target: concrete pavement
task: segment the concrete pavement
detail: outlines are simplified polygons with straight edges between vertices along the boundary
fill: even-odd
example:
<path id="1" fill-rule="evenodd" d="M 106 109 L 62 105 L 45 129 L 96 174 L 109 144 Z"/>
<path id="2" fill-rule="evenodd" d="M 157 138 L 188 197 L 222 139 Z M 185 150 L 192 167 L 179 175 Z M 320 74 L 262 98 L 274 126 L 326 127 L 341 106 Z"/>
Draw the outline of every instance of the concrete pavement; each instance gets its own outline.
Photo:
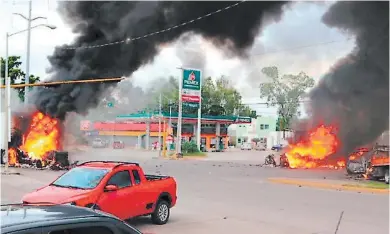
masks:
<path id="1" fill-rule="evenodd" d="M 293 170 L 274 168 L 258 167 L 254 162 L 258 162 L 250 152 L 238 152 L 242 154 L 246 154 L 247 160 L 233 160 L 229 162 L 215 160 L 203 161 L 184 161 L 152 159 L 156 155 L 146 152 L 101 150 L 85 152 L 81 154 L 72 155 L 72 160 L 125 160 L 138 161 L 147 173 L 172 175 L 176 178 L 178 185 L 178 202 L 176 207 L 172 209 L 170 222 L 162 226 L 151 225 L 148 218 L 139 218 L 130 222 L 143 231 L 162 234 L 183 233 L 189 234 L 210 233 L 248 233 L 329 234 L 334 233 L 341 212 L 345 211 L 338 234 L 361 233 L 370 233 L 383 234 L 388 233 L 389 221 L 389 196 L 368 194 L 346 191 L 321 190 L 310 188 L 269 183 L 267 179 L 271 177 L 306 178 L 312 178 L 322 180 L 343 178 L 343 172 L 326 170 Z M 21 175 L 9 175 L 1 177 L 1 194 L 2 202 L 18 202 L 24 194 L 50 182 L 64 172 L 38 171 L 30 169 L 19 169 Z M 233 153 L 230 158 L 241 156 Z"/>

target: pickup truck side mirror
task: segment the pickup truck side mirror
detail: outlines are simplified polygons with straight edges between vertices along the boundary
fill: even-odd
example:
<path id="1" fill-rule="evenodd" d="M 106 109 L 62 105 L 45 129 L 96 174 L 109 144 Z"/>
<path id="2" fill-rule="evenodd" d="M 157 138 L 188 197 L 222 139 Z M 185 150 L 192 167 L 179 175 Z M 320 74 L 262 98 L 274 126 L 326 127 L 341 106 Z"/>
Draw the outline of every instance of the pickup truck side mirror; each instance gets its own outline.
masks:
<path id="1" fill-rule="evenodd" d="M 110 192 L 118 190 L 118 187 L 115 185 L 107 185 L 104 189 L 105 192 Z"/>

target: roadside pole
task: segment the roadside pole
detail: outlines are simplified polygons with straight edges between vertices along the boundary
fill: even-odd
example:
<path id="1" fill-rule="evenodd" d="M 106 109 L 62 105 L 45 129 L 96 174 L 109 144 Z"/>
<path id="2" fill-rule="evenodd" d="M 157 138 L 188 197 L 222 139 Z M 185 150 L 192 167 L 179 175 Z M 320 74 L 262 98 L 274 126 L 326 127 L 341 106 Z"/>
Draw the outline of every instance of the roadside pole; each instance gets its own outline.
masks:
<path id="1" fill-rule="evenodd" d="M 160 92 L 159 99 L 159 108 L 158 125 L 158 132 L 159 130 L 158 137 L 158 143 L 159 149 L 158 148 L 159 155 L 157 156 L 161 157 L 161 152 L 162 154 L 161 149 L 162 149 L 161 138 L 161 123 L 162 107 L 162 95 Z"/>
<path id="2" fill-rule="evenodd" d="M 197 146 L 199 151 L 201 151 L 201 109 L 202 97 L 200 96 L 198 112 L 197 127 Z M 200 89 L 200 94 L 201 92 L 201 87 Z"/>
<path id="3" fill-rule="evenodd" d="M 9 125 L 8 127 L 9 121 L 8 119 L 9 115 L 9 107 L 8 103 L 10 100 L 8 99 L 9 95 L 10 84 L 8 76 L 8 41 L 9 35 L 7 32 L 6 37 L 6 48 L 5 69 L 5 80 L 4 101 L 4 118 L 4 137 L 3 139 L 4 143 L 5 157 L 4 155 L 5 163 L 5 167 L 4 172 L 6 173 L 8 172 L 9 162 L 8 151 L 9 133 Z"/>
<path id="4" fill-rule="evenodd" d="M 178 111 L 177 130 L 177 148 L 176 150 L 177 154 L 176 156 L 182 153 L 181 151 L 181 147 L 182 129 L 182 85 L 184 77 L 183 70 L 184 69 L 180 67 L 180 68 L 181 74 L 179 81 L 179 90 Z"/>

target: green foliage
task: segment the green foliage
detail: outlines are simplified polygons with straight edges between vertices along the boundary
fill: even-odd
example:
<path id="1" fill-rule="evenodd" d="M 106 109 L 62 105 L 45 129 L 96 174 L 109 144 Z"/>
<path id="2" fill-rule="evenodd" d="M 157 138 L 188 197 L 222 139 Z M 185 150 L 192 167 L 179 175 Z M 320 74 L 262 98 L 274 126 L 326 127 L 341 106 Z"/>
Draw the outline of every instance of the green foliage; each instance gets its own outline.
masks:
<path id="1" fill-rule="evenodd" d="M 189 153 L 195 153 L 200 152 L 197 147 L 197 144 L 195 142 L 191 141 L 187 141 L 182 144 L 182 151 L 184 154 Z"/>
<path id="2" fill-rule="evenodd" d="M 25 82 L 25 78 L 26 74 L 22 71 L 20 67 L 22 63 L 20 60 L 21 56 L 10 56 L 8 59 L 8 76 L 9 76 L 11 80 L 11 84 L 24 84 Z M 5 59 L 4 59 L 0 57 L 1 63 L 1 84 L 6 84 L 4 83 L 5 71 Z M 18 88 L 17 87 L 18 95 L 21 101 L 24 101 L 24 95 L 25 91 L 24 88 Z M 40 79 L 38 76 L 30 75 L 29 82 L 30 83 L 32 84 L 40 81 Z"/>
<path id="3" fill-rule="evenodd" d="M 261 72 L 266 75 L 271 81 L 264 83 L 260 85 L 261 98 L 267 98 L 267 101 L 270 106 L 277 106 L 279 117 L 284 120 L 282 121 L 278 120 L 277 128 L 282 130 L 289 127 L 290 120 L 295 116 L 299 115 L 298 109 L 300 104 L 301 100 L 308 88 L 314 87 L 314 79 L 310 77 L 306 74 L 303 71 L 296 75 L 289 74 L 281 76 L 279 74 L 278 67 L 264 67 Z M 283 122 L 283 129 L 278 125 Z"/>
<path id="4" fill-rule="evenodd" d="M 256 113 L 247 106 L 242 104 L 242 97 L 238 91 L 233 86 L 226 77 L 223 76 L 214 81 L 210 76 L 202 80 L 202 114 L 214 116 L 221 115 L 235 115 L 256 117 Z M 179 95 L 178 90 L 179 88 L 178 83 L 178 79 L 174 77 L 169 77 L 167 84 L 163 85 L 161 89 L 155 91 L 155 103 L 158 102 L 160 92 L 163 94 L 162 107 L 163 112 L 169 112 L 171 106 L 172 112 L 178 112 L 178 103 Z M 183 105 L 183 113 L 188 114 L 197 114 L 197 109 Z M 168 101 L 171 100 L 171 105 Z"/>

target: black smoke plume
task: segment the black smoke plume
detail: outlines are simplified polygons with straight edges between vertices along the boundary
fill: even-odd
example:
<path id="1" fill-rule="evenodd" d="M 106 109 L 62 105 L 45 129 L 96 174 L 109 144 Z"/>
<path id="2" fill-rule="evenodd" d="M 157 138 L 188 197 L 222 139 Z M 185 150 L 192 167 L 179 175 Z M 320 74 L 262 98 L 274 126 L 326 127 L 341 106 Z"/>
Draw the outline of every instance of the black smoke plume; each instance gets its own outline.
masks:
<path id="1" fill-rule="evenodd" d="M 59 3 L 59 11 L 65 20 L 78 35 L 73 44 L 57 47 L 53 55 L 48 58 L 51 64 L 52 81 L 61 80 L 78 80 L 128 76 L 145 64 L 152 62 L 159 50 L 159 45 L 173 42 L 186 32 L 192 32 L 198 34 L 211 41 L 217 46 L 238 56 L 246 56 L 247 49 L 251 47 L 262 26 L 271 21 L 280 20 L 285 2 L 278 2 L 254 1 L 242 3 L 238 6 L 198 21 L 138 40 L 127 43 L 89 49 L 68 50 L 64 48 L 97 45 L 137 37 L 168 28 L 228 6 L 235 2 L 202 1 L 198 2 L 165 2 L 161 1 L 153 2 L 149 1 L 141 2 L 119 1 L 106 2 L 68 1 Z M 62 85 L 58 88 L 38 90 L 34 101 L 39 110 L 52 116 L 63 119 L 67 112 L 85 113 L 86 110 L 97 105 L 99 101 L 99 95 L 106 87 L 114 84 L 79 84 L 75 85 Z"/>
<path id="2" fill-rule="evenodd" d="M 373 142 L 383 131 L 388 130 L 389 118 L 389 2 L 348 2 L 344 1 L 333 4 L 323 16 L 323 22 L 328 26 L 337 28 L 356 36 L 356 47 L 348 56 L 337 62 L 334 66 L 315 88 L 310 92 L 311 106 L 310 104 L 312 126 L 320 123 L 331 124 L 338 127 L 338 136 L 341 144 L 340 154 L 346 155 L 356 148 Z"/>

